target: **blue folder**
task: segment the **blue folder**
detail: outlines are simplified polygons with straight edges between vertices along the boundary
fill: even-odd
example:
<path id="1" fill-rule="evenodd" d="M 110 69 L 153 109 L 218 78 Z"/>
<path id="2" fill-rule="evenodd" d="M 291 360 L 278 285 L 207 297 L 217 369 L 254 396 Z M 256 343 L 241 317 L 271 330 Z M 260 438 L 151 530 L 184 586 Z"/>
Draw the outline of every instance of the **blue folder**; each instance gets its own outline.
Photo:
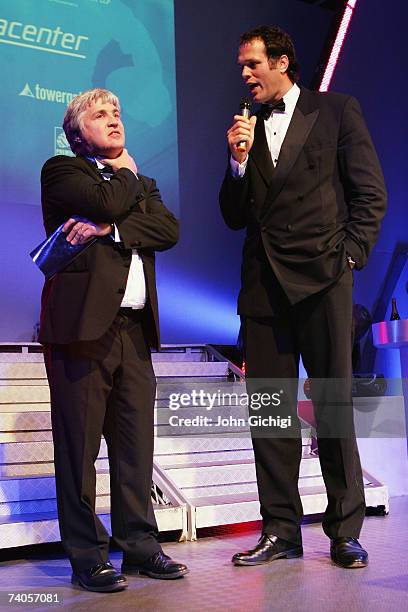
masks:
<path id="1" fill-rule="evenodd" d="M 93 244 L 97 241 L 96 236 L 84 244 L 80 243 L 73 245 L 65 239 L 68 233 L 61 231 L 65 223 L 63 223 L 45 240 L 30 253 L 30 257 L 43 273 L 47 280 L 68 266 L 72 261 Z M 76 219 L 78 217 L 71 217 Z"/>

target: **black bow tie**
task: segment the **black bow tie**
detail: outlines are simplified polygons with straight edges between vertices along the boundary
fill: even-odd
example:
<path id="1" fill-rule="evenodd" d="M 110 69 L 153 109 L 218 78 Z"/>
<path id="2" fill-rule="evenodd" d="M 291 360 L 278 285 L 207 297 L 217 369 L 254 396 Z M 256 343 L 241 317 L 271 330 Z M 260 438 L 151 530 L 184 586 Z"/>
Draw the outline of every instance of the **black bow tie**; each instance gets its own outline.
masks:
<path id="1" fill-rule="evenodd" d="M 265 104 L 261 106 L 261 108 L 259 114 L 260 118 L 265 119 L 263 120 L 268 120 L 272 113 L 274 112 L 278 112 L 282 113 L 285 112 L 285 103 L 283 99 L 283 98 L 274 104 L 270 105 Z"/>

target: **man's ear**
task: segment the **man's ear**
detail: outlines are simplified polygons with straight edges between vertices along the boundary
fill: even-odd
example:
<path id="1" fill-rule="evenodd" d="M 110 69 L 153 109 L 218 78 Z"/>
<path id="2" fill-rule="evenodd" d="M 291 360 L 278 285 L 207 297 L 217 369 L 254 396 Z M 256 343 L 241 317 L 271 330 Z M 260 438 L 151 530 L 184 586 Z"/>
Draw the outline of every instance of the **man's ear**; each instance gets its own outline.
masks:
<path id="1" fill-rule="evenodd" d="M 287 55 L 282 55 L 277 61 L 277 66 L 276 66 L 281 73 L 282 74 L 286 73 L 288 69 L 289 65 L 289 60 Z"/>

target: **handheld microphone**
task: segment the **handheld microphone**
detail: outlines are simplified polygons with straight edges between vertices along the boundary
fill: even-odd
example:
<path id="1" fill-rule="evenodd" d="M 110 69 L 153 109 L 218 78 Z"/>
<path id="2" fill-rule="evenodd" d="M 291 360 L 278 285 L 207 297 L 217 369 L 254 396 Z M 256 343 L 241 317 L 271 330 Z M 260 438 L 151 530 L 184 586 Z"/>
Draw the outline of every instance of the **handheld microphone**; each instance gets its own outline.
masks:
<path id="1" fill-rule="evenodd" d="M 249 119 L 251 115 L 251 103 L 249 98 L 245 97 L 243 97 L 240 102 L 240 107 L 239 105 L 240 113 L 245 118 Z M 237 150 L 241 152 L 245 152 L 247 147 L 247 142 L 245 141 L 240 141 L 237 145 Z"/>

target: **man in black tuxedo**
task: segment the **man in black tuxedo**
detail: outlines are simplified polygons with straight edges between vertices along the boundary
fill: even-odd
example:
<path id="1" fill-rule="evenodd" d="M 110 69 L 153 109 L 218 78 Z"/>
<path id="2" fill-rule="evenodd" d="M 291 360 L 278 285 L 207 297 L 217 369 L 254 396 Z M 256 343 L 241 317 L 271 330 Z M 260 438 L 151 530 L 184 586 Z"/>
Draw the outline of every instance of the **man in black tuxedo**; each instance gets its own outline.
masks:
<path id="1" fill-rule="evenodd" d="M 364 489 L 352 415 L 351 382 L 353 268 L 363 268 L 376 240 L 386 205 L 386 192 L 379 163 L 358 103 L 354 98 L 342 94 L 313 92 L 297 86 L 297 66 L 293 44 L 288 35 L 276 27 L 262 26 L 244 34 L 240 40 L 238 63 L 254 101 L 262 105 L 258 113 L 249 119 L 236 115 L 227 135 L 231 157 L 220 194 L 220 204 L 225 223 L 234 230 L 246 228 L 238 311 L 242 318 L 247 377 L 250 386 L 255 379 L 288 379 L 297 382 L 300 355 L 314 389 L 319 455 L 329 502 L 323 520 L 323 529 L 331 541 L 331 559 L 341 567 L 365 567 L 369 557 L 358 541 L 365 511 Z M 300 525 L 303 511 L 298 488 L 301 442 L 298 423 L 293 428 L 297 435 L 284 437 L 277 432 L 252 432 L 263 527 L 263 534 L 254 549 L 234 555 L 233 562 L 238 565 L 252 565 L 303 555 Z M 296 405 L 296 390 L 292 403 Z"/>
<path id="2" fill-rule="evenodd" d="M 127 587 L 127 579 L 112 567 L 108 558 L 109 537 L 95 512 L 96 482 L 95 463 L 103 434 L 107 443 L 110 471 L 112 537 L 123 552 L 122 573 L 143 573 L 154 578 L 178 578 L 188 572 L 186 566 L 172 561 L 161 549 L 151 498 L 153 451 L 153 415 L 156 387 L 149 346 L 159 347 L 158 307 L 155 280 L 155 252 L 171 248 L 178 240 L 178 221 L 164 205 L 154 180 L 139 174 L 134 160 L 124 147 L 125 139 L 118 98 L 107 90 L 95 89 L 76 96 L 68 107 L 64 119 L 64 131 L 76 157 L 56 156 L 45 162 L 41 176 L 43 218 L 47 236 L 63 223 L 68 242 L 75 244 L 98 238 L 65 269 L 46 282 L 43 290 L 40 328 L 51 395 L 51 411 L 58 510 L 61 538 L 73 568 L 72 582 L 88 590 L 109 592 Z"/>

